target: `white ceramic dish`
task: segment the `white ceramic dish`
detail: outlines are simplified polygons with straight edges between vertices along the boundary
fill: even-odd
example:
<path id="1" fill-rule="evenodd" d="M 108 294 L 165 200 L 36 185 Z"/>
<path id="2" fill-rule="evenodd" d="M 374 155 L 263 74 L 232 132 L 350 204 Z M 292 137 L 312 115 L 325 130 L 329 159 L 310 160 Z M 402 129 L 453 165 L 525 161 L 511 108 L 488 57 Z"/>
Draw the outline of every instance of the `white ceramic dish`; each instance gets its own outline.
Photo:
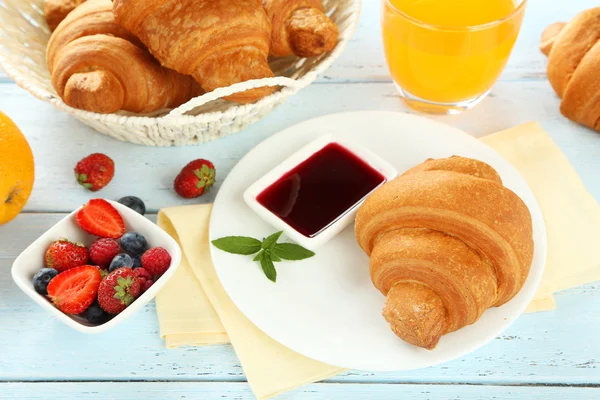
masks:
<path id="1" fill-rule="evenodd" d="M 281 230 L 295 242 L 311 250 L 315 250 L 333 238 L 354 221 L 358 208 L 365 200 L 367 195 L 329 225 L 312 237 L 307 237 L 293 228 L 257 201 L 257 197 L 266 189 L 287 173 L 331 143 L 336 143 L 348 150 L 385 177 L 387 182 L 397 175 L 396 169 L 389 163 L 364 147 L 342 138 L 330 135 L 326 135 L 318 138 L 291 155 L 253 184 L 244 192 L 244 200 L 256 213 L 273 226 Z M 384 181 L 376 187 L 383 185 Z"/>
<path id="2" fill-rule="evenodd" d="M 165 232 L 156 225 L 140 214 L 116 202 L 108 200 L 119 212 L 125 222 L 126 230 L 139 232 L 145 237 L 151 247 L 163 246 L 172 257 L 171 265 L 165 274 L 152 285 L 150 289 L 133 302 L 129 307 L 106 323 L 101 325 L 93 325 L 89 323 L 82 317 L 65 314 L 53 306 L 51 302 L 44 296 L 37 293 L 33 287 L 32 280 L 35 273 L 44 266 L 44 257 L 47 247 L 54 241 L 60 238 L 64 238 L 89 245 L 95 240 L 94 236 L 88 234 L 77 225 L 75 217 L 80 208 L 68 215 L 47 231 L 22 252 L 14 261 L 11 272 L 13 279 L 22 291 L 58 319 L 78 331 L 90 334 L 105 332 L 127 319 L 141 309 L 152 300 L 171 277 L 180 263 L 181 257 L 181 251 L 177 243 Z"/>
<path id="3" fill-rule="evenodd" d="M 372 286 L 369 274 L 369 260 L 356 243 L 353 230 L 349 227 L 317 251 L 315 257 L 303 261 L 277 263 L 278 283 L 269 282 L 253 258 L 225 253 L 213 247 L 211 251 L 216 270 L 225 290 L 237 306 L 257 327 L 277 341 L 303 355 L 332 365 L 363 370 L 407 370 L 431 366 L 463 356 L 494 339 L 521 315 L 533 297 L 542 277 L 546 252 L 545 227 L 541 211 L 531 191 L 519 173 L 491 148 L 460 130 L 418 116 L 387 112 L 357 112 L 326 116 L 305 122 L 287 129 L 271 137 L 249 152 L 231 172 L 221 187 L 214 206 L 210 228 L 211 239 L 232 235 L 243 235 L 261 238 L 273 233 L 274 229 L 247 206 L 242 196 L 249 183 L 262 176 L 299 148 L 320 136 L 331 134 L 357 142 L 392 163 L 399 173 L 429 158 L 447 157 L 455 154 L 480 159 L 492 165 L 500 174 L 506 186 L 516 192 L 529 207 L 533 218 L 535 253 L 529 276 L 523 288 L 514 299 L 501 307 L 488 310 L 477 323 L 444 336 L 435 350 L 429 351 L 411 346 L 395 336 L 381 315 L 385 298 Z"/>

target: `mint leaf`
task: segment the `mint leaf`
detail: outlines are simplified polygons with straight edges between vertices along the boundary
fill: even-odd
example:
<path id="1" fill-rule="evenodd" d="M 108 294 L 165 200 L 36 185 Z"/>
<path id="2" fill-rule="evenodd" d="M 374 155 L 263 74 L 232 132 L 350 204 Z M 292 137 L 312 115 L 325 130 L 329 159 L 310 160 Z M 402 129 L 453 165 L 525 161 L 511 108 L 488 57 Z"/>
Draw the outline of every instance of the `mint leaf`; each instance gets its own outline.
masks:
<path id="1" fill-rule="evenodd" d="M 258 261 L 260 262 L 264 256 L 265 254 L 264 250 L 261 250 L 256 256 L 253 260 L 254 261 Z"/>
<path id="2" fill-rule="evenodd" d="M 264 254 L 260 261 L 263 271 L 267 277 L 267 278 L 273 282 L 276 282 L 277 273 L 274 265 L 269 255 L 265 253 Z"/>
<path id="3" fill-rule="evenodd" d="M 219 249 L 226 252 L 235 254 L 246 255 L 250 255 L 259 252 L 261 249 L 261 242 L 258 240 L 250 237 L 238 236 L 228 236 L 212 241 L 212 244 Z"/>
<path id="4" fill-rule="evenodd" d="M 272 254 L 282 259 L 287 260 L 301 260 L 313 257 L 315 253 L 299 245 L 291 243 L 277 243 L 271 250 Z"/>
<path id="5" fill-rule="evenodd" d="M 272 247 L 277 241 L 282 234 L 284 232 L 280 231 L 271 235 L 262 241 L 262 248 L 264 249 L 268 249 Z"/>
<path id="6" fill-rule="evenodd" d="M 274 253 L 270 250 L 265 250 L 265 253 L 267 253 L 269 257 L 270 257 L 273 262 L 279 262 L 282 260 L 277 255 L 273 254 Z"/>

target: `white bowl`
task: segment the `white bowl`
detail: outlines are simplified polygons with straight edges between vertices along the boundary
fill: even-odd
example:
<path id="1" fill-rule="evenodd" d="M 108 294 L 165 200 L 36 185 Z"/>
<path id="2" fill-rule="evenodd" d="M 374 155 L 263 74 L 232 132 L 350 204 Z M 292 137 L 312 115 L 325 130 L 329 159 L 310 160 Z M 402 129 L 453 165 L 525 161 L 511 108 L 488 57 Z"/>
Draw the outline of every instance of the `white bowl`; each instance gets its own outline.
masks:
<path id="1" fill-rule="evenodd" d="M 313 250 L 321 246 L 333 238 L 353 222 L 358 208 L 371 193 L 386 182 L 396 177 L 397 171 L 391 164 L 366 148 L 346 139 L 331 135 L 325 135 L 311 142 L 290 156 L 248 188 L 244 193 L 244 200 L 259 216 L 276 228 L 280 229 L 290 238 L 304 247 Z M 308 237 L 299 232 L 257 201 L 257 197 L 265 190 L 285 174 L 331 143 L 337 143 L 351 152 L 385 177 L 385 180 L 329 225 L 312 237 Z"/>
<path id="2" fill-rule="evenodd" d="M 34 290 L 32 280 L 35 273 L 44 267 L 44 258 L 46 250 L 51 243 L 60 238 L 66 238 L 72 241 L 84 243 L 89 246 L 96 238 L 82 230 L 76 222 L 76 214 L 81 208 L 77 209 L 57 223 L 29 246 L 14 261 L 11 272 L 14 281 L 23 292 L 58 319 L 75 330 L 88 334 L 101 333 L 106 331 L 121 323 L 141 309 L 153 299 L 172 276 L 180 263 L 181 257 L 181 251 L 176 241 L 164 231 L 145 217 L 119 203 L 107 200 L 117 209 L 125 222 L 126 230 L 138 232 L 146 238 L 150 247 L 163 247 L 168 251 L 172 259 L 170 268 L 143 294 L 121 313 L 102 325 L 92 325 L 81 316 L 64 314 L 54 306 L 47 297 L 39 294 Z"/>

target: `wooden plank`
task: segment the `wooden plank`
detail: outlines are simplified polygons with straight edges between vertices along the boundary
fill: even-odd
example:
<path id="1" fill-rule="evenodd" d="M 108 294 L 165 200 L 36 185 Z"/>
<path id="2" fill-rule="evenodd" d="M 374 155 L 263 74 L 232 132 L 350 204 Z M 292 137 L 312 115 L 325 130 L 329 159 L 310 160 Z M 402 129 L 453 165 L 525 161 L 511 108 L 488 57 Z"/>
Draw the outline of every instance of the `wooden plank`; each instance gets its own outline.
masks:
<path id="1" fill-rule="evenodd" d="M 345 52 L 319 80 L 339 82 L 352 81 L 390 81 L 383 53 L 380 29 L 380 20 L 381 0 L 363 0 L 361 17 L 358 27 Z M 545 58 L 538 50 L 541 33 L 547 25 L 560 20 L 568 20 L 577 12 L 584 9 L 597 6 L 597 0 L 579 0 L 564 2 L 541 0 L 529 0 L 528 8 L 520 36 L 502 79 L 537 78 L 543 78 L 545 67 Z M 4 75 L 0 71 L 0 81 L 5 80 Z"/>
<path id="2" fill-rule="evenodd" d="M 340 84 L 314 85 L 299 93 L 260 122 L 241 133 L 196 147 L 172 148 L 150 148 L 120 142 L 98 133 L 49 105 L 33 98 L 15 85 L 0 85 L 0 108 L 14 120 L 28 137 L 36 158 L 36 184 L 26 210 L 32 212 L 70 211 L 88 200 L 92 195 L 76 184 L 72 170 L 78 160 L 93 152 L 104 152 L 116 161 L 116 175 L 111 185 L 94 195 L 115 199 L 128 195 L 137 195 L 146 201 L 149 210 L 156 211 L 162 207 L 213 201 L 220 183 L 239 159 L 262 140 L 293 124 L 330 113 L 371 109 L 411 112 L 400 101 L 393 85 L 388 83 L 374 84 Z M 597 172 L 600 168 L 600 136 L 594 132 L 576 125 L 563 118 L 558 111 L 559 101 L 546 81 L 508 82 L 499 83 L 488 98 L 475 108 L 461 115 L 431 118 L 463 129 L 477 137 L 536 119 L 547 129 L 570 159 L 593 194 L 600 199 L 600 182 L 597 178 Z M 215 163 L 217 170 L 217 189 L 198 200 L 182 200 L 172 190 L 172 181 L 183 165 L 194 158 L 208 158 Z"/>
<path id="3" fill-rule="evenodd" d="M 366 384 L 312 384 L 300 388 L 277 397 L 277 399 L 319 400 L 332 399 L 357 400 L 369 399 L 376 400 L 408 398 L 412 400 L 450 399 L 457 400 L 493 399 L 502 400 L 512 400 L 521 399 L 534 400 L 566 398 L 571 399 L 600 399 L 600 390 L 589 387 L 536 387 L 445 385 L 413 385 L 391 384 L 380 385 Z M 91 400 L 99 400 L 128 397 L 142 398 L 148 400 L 194 399 L 211 400 L 233 398 L 241 400 L 254 398 L 248 385 L 243 383 L 194 383 L 172 382 L 150 383 L 106 383 L 91 382 L 87 383 L 0 383 L 0 392 L 11 393 L 11 399 L 36 400 L 67 399 L 83 398 Z"/>
<path id="4" fill-rule="evenodd" d="M 166 350 L 160 336 L 153 302 L 119 327 L 101 335 L 84 335 L 76 332 L 54 319 L 21 292 L 10 279 L 9 271 L 13 259 L 24 247 L 63 216 L 59 214 L 24 214 L 8 225 L 0 229 L 0 271 L 6 271 L 0 278 L 0 381 L 116 380 L 244 381 L 244 376 L 234 352 L 229 345 Z M 487 346 L 464 358 L 437 367 L 414 371 L 394 373 L 376 373 L 365 371 L 351 371 L 328 381 L 335 383 L 366 383 L 375 382 L 398 383 L 413 383 L 456 382 L 478 384 L 600 384 L 600 347 L 596 345 L 600 324 L 600 284 L 570 290 L 557 295 L 558 311 L 522 316 L 510 329 Z"/>

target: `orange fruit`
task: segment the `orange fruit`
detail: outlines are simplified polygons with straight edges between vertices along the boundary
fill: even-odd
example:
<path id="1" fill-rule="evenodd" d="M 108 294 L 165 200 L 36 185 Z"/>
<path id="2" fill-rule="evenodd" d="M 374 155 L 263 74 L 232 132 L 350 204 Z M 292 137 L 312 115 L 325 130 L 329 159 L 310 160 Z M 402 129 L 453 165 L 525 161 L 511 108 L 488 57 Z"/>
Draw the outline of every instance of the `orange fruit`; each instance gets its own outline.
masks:
<path id="1" fill-rule="evenodd" d="M 31 193 L 34 181 L 34 158 L 30 147 L 25 137 L 14 123 L 4 114 L 0 111 L 0 225 L 4 224 L 16 217 L 25 205 Z"/>

